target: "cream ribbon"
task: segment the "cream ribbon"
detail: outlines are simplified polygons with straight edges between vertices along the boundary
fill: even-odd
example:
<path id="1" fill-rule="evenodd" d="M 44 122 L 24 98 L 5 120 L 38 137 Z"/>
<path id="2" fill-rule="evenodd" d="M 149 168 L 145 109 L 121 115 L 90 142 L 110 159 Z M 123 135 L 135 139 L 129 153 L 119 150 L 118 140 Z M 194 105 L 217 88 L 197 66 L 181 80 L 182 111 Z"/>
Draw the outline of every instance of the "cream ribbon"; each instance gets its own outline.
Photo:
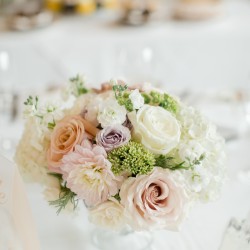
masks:
<path id="1" fill-rule="evenodd" d="M 32 215 L 25 193 L 25 189 L 18 171 L 14 164 L 7 160 L 7 159 L 0 155 L 0 250 L 40 250 L 36 230 L 32 216 Z"/>

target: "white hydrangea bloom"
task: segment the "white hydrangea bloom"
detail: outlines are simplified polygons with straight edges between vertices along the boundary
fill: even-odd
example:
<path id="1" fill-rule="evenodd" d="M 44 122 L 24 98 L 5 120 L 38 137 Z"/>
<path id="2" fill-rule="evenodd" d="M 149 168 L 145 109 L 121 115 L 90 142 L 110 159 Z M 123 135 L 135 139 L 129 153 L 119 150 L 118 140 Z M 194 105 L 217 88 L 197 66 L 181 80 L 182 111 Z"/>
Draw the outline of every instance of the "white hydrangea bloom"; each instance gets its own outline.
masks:
<path id="1" fill-rule="evenodd" d="M 218 196 L 225 177 L 225 161 L 224 140 L 216 133 L 216 127 L 207 120 L 201 113 L 190 107 L 183 107 L 178 117 L 182 127 L 182 134 L 180 142 L 177 149 L 178 153 L 177 157 L 188 164 L 192 163 L 200 158 L 201 154 L 206 157 L 198 164 L 194 165 L 188 170 L 182 170 L 187 187 L 193 194 L 195 198 L 201 201 L 208 201 L 216 199 Z"/>
<path id="2" fill-rule="evenodd" d="M 187 139 L 193 139 L 206 138 L 213 129 L 214 131 L 214 126 L 198 111 L 192 107 L 181 107 L 181 110 L 179 115 L 178 116 L 179 121 L 181 122 L 183 131 L 182 130 L 182 135 Z"/>
<path id="3" fill-rule="evenodd" d="M 48 169 L 47 168 L 47 164 L 46 153 L 48 149 L 49 145 L 49 141 L 44 137 L 40 137 L 40 133 L 37 129 L 37 125 L 35 119 L 30 118 L 27 122 L 22 138 L 19 143 L 17 147 L 15 156 L 15 160 L 22 174 L 27 181 L 43 183 L 46 181 Z"/>
<path id="4" fill-rule="evenodd" d="M 183 141 L 180 143 L 178 148 L 179 152 L 179 156 L 182 161 L 186 161 L 188 158 L 191 162 L 194 161 L 195 159 L 199 159 L 199 158 L 205 151 L 205 150 L 199 141 L 195 140 L 189 140 L 191 141 L 183 142 Z"/>

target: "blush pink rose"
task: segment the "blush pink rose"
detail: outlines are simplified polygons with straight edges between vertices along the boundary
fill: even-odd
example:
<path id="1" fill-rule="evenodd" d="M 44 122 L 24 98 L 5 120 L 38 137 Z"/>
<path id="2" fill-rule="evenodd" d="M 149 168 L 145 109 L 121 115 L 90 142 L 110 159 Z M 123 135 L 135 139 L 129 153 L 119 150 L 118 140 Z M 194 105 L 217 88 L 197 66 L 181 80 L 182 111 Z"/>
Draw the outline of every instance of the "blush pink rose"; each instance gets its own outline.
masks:
<path id="1" fill-rule="evenodd" d="M 62 173 L 61 168 L 60 170 L 61 164 L 61 160 L 66 153 L 72 152 L 74 148 L 77 144 L 81 144 L 81 143 L 86 136 L 84 125 L 84 121 L 82 117 L 78 115 L 73 116 L 66 116 L 64 119 L 57 123 L 52 133 L 50 147 L 47 153 L 48 169 L 54 172 Z"/>
<path id="2" fill-rule="evenodd" d="M 128 178 L 123 184 L 120 191 L 121 203 L 125 208 L 125 212 L 127 219 L 129 225 L 135 230 L 157 229 L 178 230 L 179 227 L 185 215 L 187 202 L 187 197 L 182 187 L 177 184 L 172 175 L 173 173 L 164 169 L 156 167 L 150 175 L 140 175 L 140 176 Z"/>

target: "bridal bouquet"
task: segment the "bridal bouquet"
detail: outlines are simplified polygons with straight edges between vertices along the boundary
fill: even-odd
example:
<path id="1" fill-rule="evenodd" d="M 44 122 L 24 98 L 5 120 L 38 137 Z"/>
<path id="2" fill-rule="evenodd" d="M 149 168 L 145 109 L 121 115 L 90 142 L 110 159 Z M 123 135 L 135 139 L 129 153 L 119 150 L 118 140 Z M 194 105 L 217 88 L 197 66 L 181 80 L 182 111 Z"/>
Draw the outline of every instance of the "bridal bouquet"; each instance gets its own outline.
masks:
<path id="1" fill-rule="evenodd" d="M 148 84 L 130 87 L 122 82 L 113 80 L 109 83 L 103 84 L 101 89 L 91 89 L 86 87 L 85 80 L 78 76 L 71 80 L 67 92 L 67 99 L 61 97 L 61 104 L 50 103 L 42 104 L 38 98 L 29 97 L 25 103 L 25 115 L 27 120 L 23 136 L 19 144 L 15 157 L 21 171 L 25 177 L 36 182 L 41 182 L 45 187 L 44 194 L 49 203 L 57 208 L 58 213 L 64 210 L 75 210 L 80 202 L 84 202 L 89 212 L 89 217 L 92 222 L 100 226 L 117 230 L 127 225 L 135 231 L 158 229 L 177 230 L 191 206 L 197 202 L 205 202 L 213 200 L 218 197 L 225 176 L 224 155 L 224 140 L 216 133 L 216 127 L 205 118 L 194 108 L 186 106 L 176 98 L 167 93 Z"/>

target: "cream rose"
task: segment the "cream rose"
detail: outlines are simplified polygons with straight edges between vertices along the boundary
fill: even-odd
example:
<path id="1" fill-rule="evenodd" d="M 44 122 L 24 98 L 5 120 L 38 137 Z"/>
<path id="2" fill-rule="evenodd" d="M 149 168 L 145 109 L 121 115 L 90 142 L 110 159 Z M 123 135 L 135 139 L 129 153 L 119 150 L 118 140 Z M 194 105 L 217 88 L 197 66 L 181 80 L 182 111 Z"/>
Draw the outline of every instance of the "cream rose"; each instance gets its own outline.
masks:
<path id="1" fill-rule="evenodd" d="M 134 138 L 138 140 L 148 149 L 152 152 L 156 154 L 166 154 L 176 147 L 179 142 L 181 133 L 179 124 L 175 117 L 168 111 L 161 107 L 146 105 L 144 105 L 137 113 L 134 111 L 128 114 L 129 119 L 132 124 L 134 129 L 133 132 Z"/>
<path id="2" fill-rule="evenodd" d="M 72 151 L 77 144 L 81 144 L 84 138 L 85 132 L 84 125 L 84 121 L 81 116 L 75 115 L 77 116 L 67 116 L 56 125 L 51 135 L 51 141 L 49 149 L 47 155 L 48 166 L 51 171 L 58 172 L 60 173 L 61 160 L 64 155 Z"/>
<path id="3" fill-rule="evenodd" d="M 173 173 L 167 170 L 156 167 L 150 175 L 142 175 L 135 178 L 131 177 L 125 181 L 121 188 L 120 195 L 121 199 L 121 203 L 125 208 L 125 215 L 129 225 L 135 230 L 156 229 L 160 229 L 177 230 L 179 227 L 184 217 L 186 211 L 187 197 L 182 186 L 177 184 L 173 177 Z"/>
<path id="4" fill-rule="evenodd" d="M 123 227 L 125 222 L 124 219 L 124 207 L 116 200 L 111 198 L 111 199 L 99 205 L 94 208 L 90 209 L 90 212 L 89 217 L 91 222 L 101 227 L 108 228 L 113 230 L 117 230 L 122 228 Z"/>

